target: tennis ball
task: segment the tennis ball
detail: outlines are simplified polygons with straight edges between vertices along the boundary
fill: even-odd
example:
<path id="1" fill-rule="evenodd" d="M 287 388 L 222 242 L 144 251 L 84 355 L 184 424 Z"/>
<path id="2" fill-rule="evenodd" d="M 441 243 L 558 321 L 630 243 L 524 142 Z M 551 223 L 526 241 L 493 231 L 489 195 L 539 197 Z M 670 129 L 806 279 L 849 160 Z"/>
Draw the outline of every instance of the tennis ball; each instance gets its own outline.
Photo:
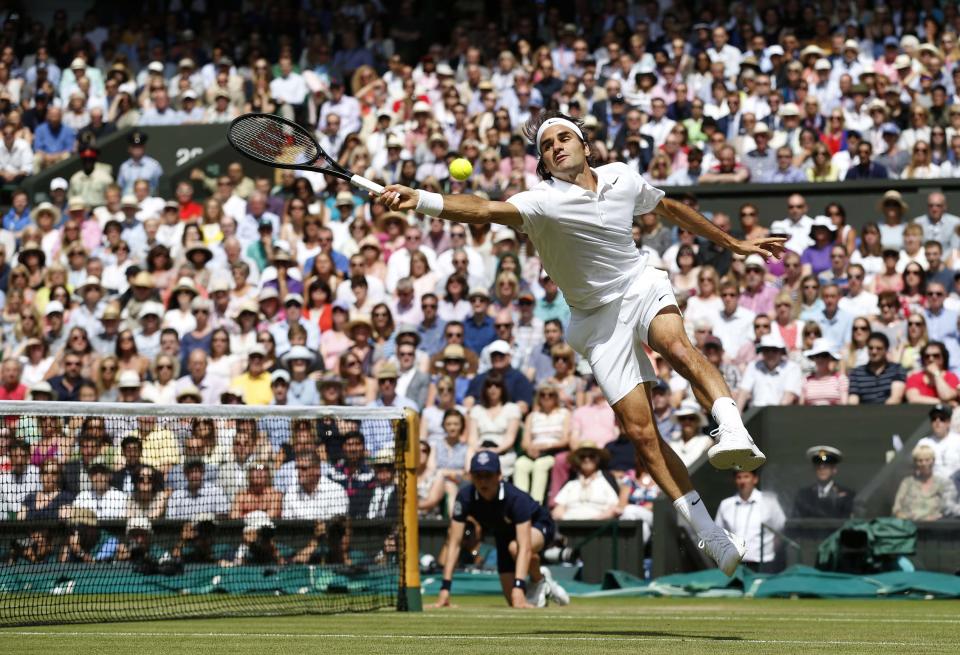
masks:
<path id="1" fill-rule="evenodd" d="M 466 158 L 457 158 L 449 164 L 449 172 L 453 178 L 459 181 L 465 180 L 472 174 L 473 170 L 472 164 Z"/>

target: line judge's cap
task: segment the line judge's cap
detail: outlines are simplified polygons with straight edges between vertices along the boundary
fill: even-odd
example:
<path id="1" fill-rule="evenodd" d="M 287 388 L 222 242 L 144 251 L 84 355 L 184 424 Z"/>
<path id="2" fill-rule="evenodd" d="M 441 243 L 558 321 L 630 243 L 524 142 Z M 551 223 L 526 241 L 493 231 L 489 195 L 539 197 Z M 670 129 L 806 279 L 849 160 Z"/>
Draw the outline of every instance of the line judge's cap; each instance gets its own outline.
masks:
<path id="1" fill-rule="evenodd" d="M 498 455 L 493 452 L 484 450 L 479 452 L 474 455 L 470 462 L 469 471 L 472 473 L 486 472 L 493 473 L 499 473 L 501 469 Z"/>
<path id="2" fill-rule="evenodd" d="M 836 464 L 842 461 L 843 455 L 841 451 L 835 447 L 824 445 L 818 445 L 807 449 L 806 454 L 807 458 L 811 460 L 814 464 Z"/>
<path id="3" fill-rule="evenodd" d="M 145 145 L 148 140 L 148 135 L 140 130 L 133 130 L 128 137 L 128 143 L 131 145 Z"/>
<path id="4" fill-rule="evenodd" d="M 952 409 L 949 405 L 938 403 L 929 410 L 928 415 L 931 419 L 936 416 L 940 416 L 949 419 L 952 415 Z"/>

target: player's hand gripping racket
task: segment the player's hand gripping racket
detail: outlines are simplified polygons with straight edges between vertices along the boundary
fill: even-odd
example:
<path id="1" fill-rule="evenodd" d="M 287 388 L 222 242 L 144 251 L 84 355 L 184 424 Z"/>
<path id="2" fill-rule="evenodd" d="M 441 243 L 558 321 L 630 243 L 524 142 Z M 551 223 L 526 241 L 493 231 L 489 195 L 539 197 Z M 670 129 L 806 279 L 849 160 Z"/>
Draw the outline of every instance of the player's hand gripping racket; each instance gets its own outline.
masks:
<path id="1" fill-rule="evenodd" d="M 228 140 L 232 147 L 248 158 L 270 166 L 280 168 L 323 172 L 348 181 L 377 195 L 383 194 L 384 187 L 361 176 L 352 173 L 340 165 L 322 149 L 317 141 L 306 129 L 295 123 L 274 115 L 259 113 L 248 113 L 238 117 L 231 122 L 228 133 Z"/>

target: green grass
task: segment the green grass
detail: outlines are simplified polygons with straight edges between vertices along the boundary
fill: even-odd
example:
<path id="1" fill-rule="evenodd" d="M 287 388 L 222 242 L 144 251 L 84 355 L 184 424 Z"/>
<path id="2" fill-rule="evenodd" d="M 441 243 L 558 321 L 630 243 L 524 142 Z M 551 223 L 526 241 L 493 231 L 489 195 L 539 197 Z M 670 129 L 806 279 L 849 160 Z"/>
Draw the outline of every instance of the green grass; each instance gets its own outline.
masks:
<path id="1" fill-rule="evenodd" d="M 712 599 L 575 599 L 570 606 L 526 611 L 509 610 L 497 599 L 489 596 L 457 598 L 458 608 L 411 614 L 383 611 L 364 614 L 113 623 L 0 629 L 0 651 L 6 654 L 75 655 L 113 653 L 136 655 L 205 653 L 272 655 L 282 653 L 413 653 L 420 655 L 543 653 L 549 654 L 722 653 L 762 654 L 827 653 L 886 655 L 893 653 L 954 653 L 960 628 L 960 601 L 859 601 Z"/>

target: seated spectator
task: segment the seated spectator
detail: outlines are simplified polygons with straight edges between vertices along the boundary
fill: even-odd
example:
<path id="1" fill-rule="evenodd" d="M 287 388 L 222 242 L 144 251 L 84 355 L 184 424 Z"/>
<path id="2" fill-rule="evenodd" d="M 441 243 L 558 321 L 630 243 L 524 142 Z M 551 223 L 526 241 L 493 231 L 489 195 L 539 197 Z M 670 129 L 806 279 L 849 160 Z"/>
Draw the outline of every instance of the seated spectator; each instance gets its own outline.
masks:
<path id="1" fill-rule="evenodd" d="M 698 183 L 713 184 L 740 184 L 749 180 L 750 170 L 736 159 L 736 150 L 731 145 L 723 145 L 717 153 L 717 163 L 710 167 L 709 171 L 700 175 Z"/>
<path id="2" fill-rule="evenodd" d="M 297 483 L 295 487 L 288 490 L 284 496 L 282 508 L 282 518 L 304 520 L 325 521 L 338 516 L 343 516 L 348 513 L 350 505 L 347 492 L 342 485 L 321 475 L 320 459 L 314 454 L 296 461 Z M 244 519 L 248 520 L 257 513 L 253 512 Z"/>
<path id="3" fill-rule="evenodd" d="M 823 337 L 814 341 L 813 346 L 803 353 L 805 357 L 812 360 L 815 365 L 814 372 L 803 381 L 800 403 L 804 405 L 845 405 L 848 401 L 849 380 L 846 375 L 839 371 L 837 367 L 840 357 L 832 348 L 832 344 Z"/>
<path id="4" fill-rule="evenodd" d="M 868 362 L 864 365 L 854 368 L 849 375 L 849 383 L 848 404 L 900 404 L 903 400 L 905 389 L 906 374 L 900 364 L 889 361 L 889 340 L 883 332 L 872 332 L 867 341 Z"/>
<path id="5" fill-rule="evenodd" d="M 341 456 L 336 460 L 330 473 L 330 478 L 341 486 L 346 492 L 349 503 L 349 516 L 356 518 L 362 518 L 365 514 L 369 501 L 369 493 L 373 483 L 373 472 L 367 462 L 367 456 L 363 434 L 356 431 L 346 432 L 343 437 Z"/>
<path id="6" fill-rule="evenodd" d="M 283 493 L 272 486 L 270 469 L 264 464 L 255 464 L 247 470 L 248 487 L 234 495 L 229 517 L 234 520 L 243 518 L 252 512 L 259 511 L 265 512 L 272 519 L 280 518 L 282 511 Z"/>
<path id="7" fill-rule="evenodd" d="M 746 541 L 746 552 L 741 564 L 756 572 L 772 572 L 775 564 L 776 554 L 775 534 L 771 529 L 762 529 L 765 525 L 776 530 L 781 530 L 786 522 L 786 517 L 776 495 L 758 490 L 759 476 L 757 472 L 736 471 L 733 478 L 738 493 L 721 501 L 716 516 L 716 523 L 719 527 L 741 536 Z"/>
<path id="8" fill-rule="evenodd" d="M 529 493 L 533 499 L 544 505 L 549 474 L 555 463 L 554 454 L 569 448 L 571 411 L 560 403 L 559 394 L 559 387 L 547 381 L 539 386 L 535 398 L 534 409 L 526 416 L 521 445 L 524 454 L 516 460 L 513 484 L 520 490 Z"/>
<path id="9" fill-rule="evenodd" d="M 0 471 L 0 518 L 14 518 L 20 509 L 28 495 L 41 489 L 39 468 L 30 463 L 30 445 L 23 441 L 15 441 L 9 448 L 9 461 L 5 470 Z"/>
<path id="10" fill-rule="evenodd" d="M 772 171 L 768 173 L 766 178 L 756 181 L 766 183 L 780 183 L 793 184 L 804 183 L 807 181 L 807 177 L 803 171 L 793 164 L 793 152 L 789 146 L 780 146 L 776 152 L 776 167 Z"/>
<path id="11" fill-rule="evenodd" d="M 128 498 L 126 493 L 110 485 L 111 475 L 110 469 L 102 464 L 95 464 L 89 469 L 90 483 L 90 489 L 79 493 L 74 500 L 73 507 L 92 511 L 97 519 L 102 520 L 122 519 L 126 517 Z"/>
<path id="12" fill-rule="evenodd" d="M 369 501 L 366 512 L 363 517 L 370 520 L 381 520 L 394 521 L 398 518 L 399 502 L 395 474 L 395 465 L 393 451 L 389 450 L 380 453 L 373 458 L 374 477 L 369 496 Z"/>
<path id="13" fill-rule="evenodd" d="M 615 484 L 606 478 L 603 470 L 609 460 L 609 452 L 596 446 L 593 441 L 584 441 L 570 456 L 571 465 L 577 473 L 577 477 L 566 483 L 557 496 L 551 514 L 555 520 L 607 520 L 616 517 L 619 505 L 619 489 L 614 488 Z"/>
<path id="14" fill-rule="evenodd" d="M 468 458 L 480 450 L 491 450 L 499 456 L 504 477 L 512 475 L 517 455 L 514 447 L 523 412 L 517 404 L 512 402 L 503 377 L 495 372 L 484 376 L 478 395 L 478 403 L 470 409 L 470 435 L 468 440 L 470 447 Z M 495 356 L 494 361 L 499 358 Z"/>
<path id="15" fill-rule="evenodd" d="M 830 269 L 831 262 L 830 257 L 833 247 L 836 228 L 827 216 L 817 216 L 813 221 L 810 231 L 810 237 L 814 243 L 806 248 L 801 255 L 802 271 L 804 275 L 814 275 L 819 276 Z"/>
<path id="16" fill-rule="evenodd" d="M 684 401 L 673 415 L 675 419 L 679 424 L 680 430 L 667 440 L 668 445 L 676 452 L 685 466 L 689 467 L 701 457 L 714 443 L 713 439 L 703 433 L 706 422 L 699 405 L 696 401 Z"/>
<path id="17" fill-rule="evenodd" d="M 465 404 L 469 406 L 476 402 L 480 392 L 483 388 L 487 378 L 492 375 L 497 375 L 503 384 L 506 393 L 517 405 L 522 413 L 526 413 L 532 401 L 533 388 L 529 380 L 517 369 L 512 366 L 512 349 L 506 341 L 497 340 L 491 344 L 490 351 L 491 369 L 473 378 L 469 385 Z"/>
<path id="18" fill-rule="evenodd" d="M 40 488 L 26 495 L 17 513 L 17 521 L 32 521 L 55 520 L 59 518 L 61 510 L 70 506 L 74 499 L 74 495 L 62 488 L 61 469 L 60 463 L 53 459 L 48 459 L 40 465 Z"/>
<path id="19" fill-rule="evenodd" d="M 826 445 L 810 447 L 806 452 L 807 458 L 812 461 L 816 480 L 814 484 L 800 489 L 796 494 L 793 515 L 797 518 L 822 518 L 847 519 L 852 515 L 855 496 L 853 491 L 838 484 L 835 480 L 837 473 L 837 466 L 842 460 L 843 455 L 839 449 Z"/>
<path id="20" fill-rule="evenodd" d="M 932 435 L 923 438 L 918 442 L 918 446 L 925 445 L 933 449 L 935 456 L 933 475 L 950 481 L 960 468 L 960 434 L 953 430 L 951 418 L 953 411 L 950 405 L 940 404 L 932 407 L 929 413 Z"/>
<path id="21" fill-rule="evenodd" d="M 832 347 L 837 350 L 842 349 L 850 339 L 854 317 L 839 308 L 840 290 L 836 284 L 830 283 L 823 286 L 820 294 L 823 301 L 823 309 L 811 319 L 820 325 L 824 338 L 830 341 Z"/>
<path id="22" fill-rule="evenodd" d="M 223 490 L 214 484 L 207 484 L 204 480 L 204 472 L 205 466 L 202 459 L 191 459 L 184 464 L 184 473 L 186 480 L 186 484 L 184 488 L 174 490 L 169 499 L 167 505 L 166 517 L 173 520 L 197 520 L 197 516 L 212 514 L 219 518 L 225 518 L 230 510 L 230 503 Z"/>
<path id="23" fill-rule="evenodd" d="M 420 411 L 415 402 L 404 396 L 399 395 L 396 391 L 399 374 L 398 367 L 391 361 L 387 361 L 380 368 L 376 375 L 378 390 L 377 398 L 368 406 L 375 407 L 388 407 L 403 408 Z"/>
<path id="24" fill-rule="evenodd" d="M 932 340 L 942 341 L 947 334 L 955 331 L 958 319 L 958 313 L 944 307 L 944 302 L 947 296 L 947 288 L 939 282 L 929 281 L 926 287 L 926 296 L 927 302 L 923 312 L 926 322 L 928 338 Z"/>
<path id="25" fill-rule="evenodd" d="M 583 379 L 575 375 L 577 354 L 567 343 L 561 343 L 551 347 L 551 356 L 553 363 L 553 374 L 540 384 L 548 384 L 554 386 L 559 394 L 560 403 L 570 411 L 584 403 L 584 383 Z"/>
<path id="26" fill-rule="evenodd" d="M 420 453 L 416 469 L 418 501 L 418 514 L 420 519 L 442 519 L 441 505 L 446 495 L 445 485 L 446 481 L 436 468 L 431 465 L 432 457 L 432 448 L 428 442 L 421 439 L 419 443 Z"/>
<path id="27" fill-rule="evenodd" d="M 957 388 L 960 384 L 960 379 L 949 370 L 949 356 L 945 347 L 940 341 L 930 341 L 923 347 L 920 358 L 921 369 L 906 378 L 906 402 L 916 404 L 936 404 L 953 402 L 957 397 Z"/>
<path id="28" fill-rule="evenodd" d="M 753 332 L 754 338 L 749 342 L 743 344 L 736 356 L 731 359 L 729 363 L 737 368 L 741 372 L 757 360 L 758 356 L 757 346 L 764 335 L 769 335 L 772 331 L 772 321 L 766 314 L 755 316 L 753 320 Z M 708 338 L 713 335 L 708 335 L 704 340 L 703 345 L 705 345 Z"/>
<path id="29" fill-rule="evenodd" d="M 913 473 L 901 481 L 896 494 L 892 510 L 893 517 L 914 521 L 933 521 L 957 514 L 957 490 L 950 481 L 933 474 L 936 457 L 934 449 L 930 446 L 918 444 L 912 452 L 913 466 Z"/>
<path id="30" fill-rule="evenodd" d="M 775 405 L 789 405 L 796 404 L 802 393 L 802 380 L 799 366 L 786 358 L 786 347 L 779 333 L 774 332 L 764 336 L 756 347 L 760 355 L 759 360 L 747 368 L 741 381 L 738 393 L 737 404 L 743 409 L 748 403 L 756 407 Z"/>
<path id="31" fill-rule="evenodd" d="M 723 361 L 724 359 L 724 354 L 722 342 L 717 338 L 712 335 L 706 338 L 702 347 L 703 354 L 710 363 L 717 367 L 731 391 L 734 395 L 740 386 L 742 375 L 739 369 L 734 365 Z"/>
<path id="32" fill-rule="evenodd" d="M 66 542 L 62 545 L 58 560 L 62 563 L 85 563 L 104 562 L 113 559 L 120 543 L 116 537 L 97 528 L 97 516 L 93 510 L 73 507 L 60 518 L 66 521 L 67 533 Z"/>
<path id="33" fill-rule="evenodd" d="M 135 488 L 128 498 L 127 517 L 131 519 L 137 517 L 149 520 L 156 520 L 164 517 L 169 492 L 163 488 L 162 476 L 158 470 L 150 466 L 142 466 L 137 469 L 136 477 L 134 478 Z"/>

